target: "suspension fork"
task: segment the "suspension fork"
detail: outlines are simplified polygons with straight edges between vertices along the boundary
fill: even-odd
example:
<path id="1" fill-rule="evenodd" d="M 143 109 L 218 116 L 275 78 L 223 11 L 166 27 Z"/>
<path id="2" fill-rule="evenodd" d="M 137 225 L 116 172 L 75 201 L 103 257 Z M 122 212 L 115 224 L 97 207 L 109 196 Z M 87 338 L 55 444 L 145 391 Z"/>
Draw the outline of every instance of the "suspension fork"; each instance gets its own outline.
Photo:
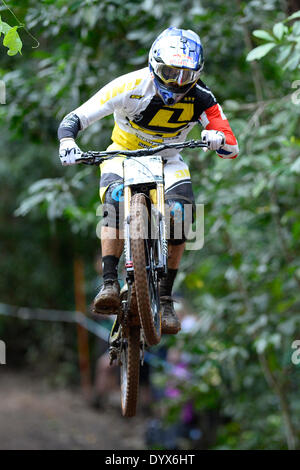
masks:
<path id="1" fill-rule="evenodd" d="M 158 263 L 162 270 L 162 274 L 167 274 L 168 244 L 166 234 L 165 208 L 165 201 L 164 186 L 162 183 L 158 183 L 156 188 L 157 194 L 157 204 L 158 224 L 159 228 L 158 241 Z"/>
<path id="2" fill-rule="evenodd" d="M 128 272 L 128 268 L 132 268 L 132 261 L 130 241 L 130 207 L 132 192 L 130 186 L 125 186 L 124 189 L 124 247 L 125 263 L 125 267 Z"/>

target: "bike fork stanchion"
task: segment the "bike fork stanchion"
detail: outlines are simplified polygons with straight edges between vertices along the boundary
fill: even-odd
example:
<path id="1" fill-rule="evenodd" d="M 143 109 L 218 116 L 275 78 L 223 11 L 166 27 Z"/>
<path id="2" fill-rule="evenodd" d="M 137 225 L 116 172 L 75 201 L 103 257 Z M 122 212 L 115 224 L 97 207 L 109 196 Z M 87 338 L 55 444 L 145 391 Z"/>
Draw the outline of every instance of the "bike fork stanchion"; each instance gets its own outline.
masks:
<path id="1" fill-rule="evenodd" d="M 127 186 L 125 186 L 124 191 L 124 247 L 125 263 L 125 267 L 129 267 L 132 262 L 131 256 L 130 237 L 130 210 L 131 192 L 131 188 Z"/>
<path id="2" fill-rule="evenodd" d="M 163 270 L 163 274 L 167 273 L 168 248 L 166 236 L 166 232 L 165 211 L 165 205 L 164 186 L 161 184 L 157 184 L 157 207 L 159 219 L 158 224 L 159 222 L 159 234 L 158 241 L 159 258 L 158 263 L 162 266 Z"/>

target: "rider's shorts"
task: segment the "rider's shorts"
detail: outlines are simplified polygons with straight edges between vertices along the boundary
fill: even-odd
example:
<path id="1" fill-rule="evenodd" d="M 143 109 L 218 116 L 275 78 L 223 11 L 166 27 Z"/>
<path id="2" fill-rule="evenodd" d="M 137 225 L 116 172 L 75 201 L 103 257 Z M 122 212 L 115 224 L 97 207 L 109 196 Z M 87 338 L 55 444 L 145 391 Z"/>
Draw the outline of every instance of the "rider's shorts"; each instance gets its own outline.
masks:
<path id="1" fill-rule="evenodd" d="M 180 226 L 184 224 L 184 220 L 190 224 L 194 220 L 195 204 L 189 169 L 179 153 L 174 156 L 167 158 L 164 164 L 165 196 L 165 200 L 170 212 L 170 232 L 168 238 L 172 244 L 179 244 L 185 241 L 185 237 L 174 235 L 174 221 L 178 221 Z M 101 201 L 104 205 L 105 225 L 119 228 L 119 202 L 123 200 L 123 170 L 122 163 L 125 157 L 115 157 L 101 164 L 100 195 Z M 113 143 L 107 150 L 127 150 L 117 144 Z M 109 217 L 112 212 L 107 210 L 106 204 L 115 206 L 112 217 Z M 183 227 L 178 231 L 183 234 Z M 186 210 L 188 206 L 191 210 Z"/>

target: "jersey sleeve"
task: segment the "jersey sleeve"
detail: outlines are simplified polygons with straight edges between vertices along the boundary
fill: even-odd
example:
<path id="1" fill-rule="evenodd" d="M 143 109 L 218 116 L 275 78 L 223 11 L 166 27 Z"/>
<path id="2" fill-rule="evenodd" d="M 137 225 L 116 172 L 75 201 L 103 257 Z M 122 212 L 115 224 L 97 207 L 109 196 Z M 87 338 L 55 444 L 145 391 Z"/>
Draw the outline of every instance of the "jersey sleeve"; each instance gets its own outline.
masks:
<path id="1" fill-rule="evenodd" d="M 225 136 L 225 145 L 221 148 L 217 150 L 217 154 L 222 158 L 227 159 L 233 159 L 237 157 L 239 151 L 238 144 L 236 138 L 224 113 L 220 104 L 216 103 L 211 106 L 201 113 L 199 120 L 205 130 L 215 130 L 223 132 Z"/>
<path id="2" fill-rule="evenodd" d="M 58 134 L 59 138 L 68 136 L 76 138 L 78 131 L 86 129 L 90 125 L 106 116 L 114 113 L 115 111 L 124 107 L 124 102 L 128 93 L 139 85 L 142 79 L 132 75 L 131 73 L 117 78 L 102 88 L 87 101 L 66 116 L 62 121 L 59 127 Z"/>
<path id="3" fill-rule="evenodd" d="M 122 108 L 128 92 L 133 90 L 142 82 L 141 78 L 134 77 L 130 77 L 131 74 L 127 74 L 112 81 L 101 89 L 86 102 L 74 111 L 79 118 L 81 123 L 81 129 L 84 129 L 96 121 L 115 112 L 118 109 Z"/>

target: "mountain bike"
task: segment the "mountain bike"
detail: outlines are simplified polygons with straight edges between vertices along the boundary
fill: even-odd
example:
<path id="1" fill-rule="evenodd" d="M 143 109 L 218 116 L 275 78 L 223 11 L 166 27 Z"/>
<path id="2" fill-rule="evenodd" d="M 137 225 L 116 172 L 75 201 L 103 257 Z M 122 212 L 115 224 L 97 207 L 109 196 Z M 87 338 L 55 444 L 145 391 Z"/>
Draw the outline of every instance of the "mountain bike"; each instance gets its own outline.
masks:
<path id="1" fill-rule="evenodd" d="M 117 361 L 120 367 L 121 399 L 122 415 L 129 417 L 135 416 L 138 397 L 140 364 L 143 364 L 145 348 L 158 344 L 161 338 L 161 315 L 159 291 L 159 282 L 167 273 L 168 246 L 166 228 L 166 222 L 164 188 L 164 158 L 158 154 L 167 149 L 199 148 L 208 146 L 203 141 L 191 140 L 186 142 L 165 144 L 150 148 L 130 151 L 89 151 L 82 154 L 76 159 L 76 163 L 82 163 L 92 165 L 99 165 L 105 160 L 117 157 L 124 157 L 123 164 L 124 188 L 124 250 L 126 281 L 120 296 L 120 307 L 109 337 L 109 351 L 111 363 Z"/>

